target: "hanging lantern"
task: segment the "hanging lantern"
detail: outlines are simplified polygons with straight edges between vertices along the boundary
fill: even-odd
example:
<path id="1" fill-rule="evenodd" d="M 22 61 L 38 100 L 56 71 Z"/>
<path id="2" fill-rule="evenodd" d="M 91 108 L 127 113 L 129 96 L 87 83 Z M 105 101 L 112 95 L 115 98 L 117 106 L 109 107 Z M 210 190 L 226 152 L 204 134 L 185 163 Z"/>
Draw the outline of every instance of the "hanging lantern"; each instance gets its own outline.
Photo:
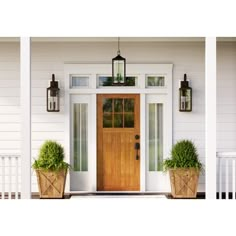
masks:
<path id="1" fill-rule="evenodd" d="M 59 92 L 60 90 L 58 86 L 58 81 L 55 81 L 55 76 L 56 75 L 52 74 L 52 81 L 50 81 L 50 87 L 47 88 L 47 111 L 50 112 L 58 112 L 60 111 L 59 102 Z"/>
<path id="2" fill-rule="evenodd" d="M 120 55 L 119 38 L 118 39 L 118 50 L 117 54 L 119 54 L 114 58 L 112 60 L 112 71 L 113 85 L 123 85 L 125 84 L 126 76 L 126 59 L 124 58 Z"/>
<path id="3" fill-rule="evenodd" d="M 192 110 L 192 89 L 193 88 L 189 87 L 189 82 L 187 80 L 187 76 L 188 75 L 184 74 L 184 81 L 181 81 L 181 87 L 179 89 L 179 111 L 182 112 L 191 112 Z"/>

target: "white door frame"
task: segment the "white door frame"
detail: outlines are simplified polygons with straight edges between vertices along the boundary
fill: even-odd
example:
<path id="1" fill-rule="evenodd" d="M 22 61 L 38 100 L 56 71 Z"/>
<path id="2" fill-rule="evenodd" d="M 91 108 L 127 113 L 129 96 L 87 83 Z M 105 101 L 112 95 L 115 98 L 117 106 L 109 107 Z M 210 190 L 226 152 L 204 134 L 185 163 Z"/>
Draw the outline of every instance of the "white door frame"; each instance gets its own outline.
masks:
<path id="1" fill-rule="evenodd" d="M 127 76 L 137 76 L 136 87 L 99 87 L 97 81 L 97 75 L 111 75 L 111 64 L 65 64 L 64 67 L 65 89 L 65 149 L 66 159 L 69 163 L 70 159 L 71 147 L 70 148 L 71 138 L 70 110 L 71 98 L 70 100 L 71 95 L 91 95 L 91 114 L 92 119 L 89 121 L 93 122 L 89 126 L 90 130 L 93 130 L 91 138 L 89 141 L 89 148 L 92 149 L 89 159 L 97 160 L 97 124 L 96 120 L 97 112 L 96 103 L 97 105 L 96 96 L 98 94 L 140 94 L 140 143 L 141 151 L 140 156 L 142 157 L 140 163 L 140 192 L 146 192 L 146 174 L 147 170 L 146 163 L 147 156 L 146 149 L 146 106 L 147 102 L 146 99 L 147 95 L 165 96 L 169 114 L 168 125 L 168 144 L 165 148 L 166 150 L 170 148 L 172 144 L 172 74 L 173 64 L 127 64 Z M 161 87 L 146 87 L 146 75 L 156 75 L 165 76 L 165 86 Z M 75 88 L 70 87 L 71 75 L 83 75 L 89 77 L 89 82 L 87 87 Z M 89 170 L 90 174 L 89 181 L 92 181 L 90 189 L 85 190 L 91 192 L 97 192 L 97 173 L 96 161 L 91 162 L 88 160 L 91 165 Z M 70 192 L 70 178 L 67 180 L 66 191 Z M 160 189 L 155 191 L 161 191 Z"/>

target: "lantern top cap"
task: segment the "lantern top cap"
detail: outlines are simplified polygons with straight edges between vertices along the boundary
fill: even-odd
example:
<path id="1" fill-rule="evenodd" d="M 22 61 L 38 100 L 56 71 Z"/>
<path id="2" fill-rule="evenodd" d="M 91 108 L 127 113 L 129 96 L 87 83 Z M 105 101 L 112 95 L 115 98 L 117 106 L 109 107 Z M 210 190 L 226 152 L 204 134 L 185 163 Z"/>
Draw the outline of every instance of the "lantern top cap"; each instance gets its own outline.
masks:
<path id="1" fill-rule="evenodd" d="M 52 74 L 52 81 L 50 81 L 50 88 L 53 89 L 58 89 L 59 91 L 58 82 L 59 81 L 55 81 L 55 74 Z"/>
<path id="2" fill-rule="evenodd" d="M 124 58 L 119 54 L 114 58 L 111 60 L 121 60 L 125 61 L 127 59 Z"/>
<path id="3" fill-rule="evenodd" d="M 184 81 L 181 81 L 181 88 L 190 88 L 189 85 L 189 81 L 187 81 L 187 74 L 184 74 Z"/>

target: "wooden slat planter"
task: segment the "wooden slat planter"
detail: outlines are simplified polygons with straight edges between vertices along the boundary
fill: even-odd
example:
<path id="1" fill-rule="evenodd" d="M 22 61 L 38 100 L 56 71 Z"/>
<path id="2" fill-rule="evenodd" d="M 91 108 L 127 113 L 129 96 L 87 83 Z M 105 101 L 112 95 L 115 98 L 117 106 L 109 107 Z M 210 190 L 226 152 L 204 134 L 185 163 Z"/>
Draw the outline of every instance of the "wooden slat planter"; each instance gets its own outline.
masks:
<path id="1" fill-rule="evenodd" d="M 58 172 L 50 171 L 36 170 L 38 184 L 39 190 L 40 198 L 63 198 L 64 194 L 65 185 L 66 179 L 67 170 L 62 170 Z"/>
<path id="2" fill-rule="evenodd" d="M 199 170 L 198 170 L 194 168 L 185 169 L 180 168 L 178 169 L 170 169 L 169 171 L 171 186 L 171 193 L 174 198 L 196 198 L 197 194 L 197 190 L 199 175 Z"/>

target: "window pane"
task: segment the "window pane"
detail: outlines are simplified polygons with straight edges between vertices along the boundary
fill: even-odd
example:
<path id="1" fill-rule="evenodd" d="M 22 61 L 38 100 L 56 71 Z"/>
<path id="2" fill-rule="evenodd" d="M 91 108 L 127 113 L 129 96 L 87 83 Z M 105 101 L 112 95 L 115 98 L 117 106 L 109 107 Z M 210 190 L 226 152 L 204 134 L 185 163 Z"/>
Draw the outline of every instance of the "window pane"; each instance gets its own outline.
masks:
<path id="1" fill-rule="evenodd" d="M 88 105 L 86 104 L 74 104 L 74 116 L 73 143 L 73 149 L 74 147 L 73 153 L 73 157 L 74 171 L 88 171 L 88 134 L 87 136 L 88 128 Z"/>
<path id="2" fill-rule="evenodd" d="M 107 76 L 99 76 L 99 86 L 112 86 L 113 84 L 113 78 L 110 76 L 111 77 Z"/>
<path id="3" fill-rule="evenodd" d="M 149 154 L 149 171 L 161 171 L 163 170 L 162 166 L 163 158 L 163 104 L 149 104 L 149 138 L 148 142 Z"/>
<path id="4" fill-rule="evenodd" d="M 103 112 L 112 112 L 113 108 L 112 110 L 112 103 L 113 99 L 103 99 Z"/>
<path id="5" fill-rule="evenodd" d="M 89 77 L 87 76 L 72 76 L 71 79 L 71 85 L 72 89 L 74 87 L 88 87 L 89 83 Z"/>
<path id="6" fill-rule="evenodd" d="M 136 77 L 128 76 L 127 78 L 126 76 L 125 82 L 125 86 L 135 86 L 135 81 Z"/>
<path id="7" fill-rule="evenodd" d="M 114 99 L 114 111 L 117 112 L 123 112 L 123 99 Z"/>
<path id="8" fill-rule="evenodd" d="M 134 114 L 132 113 L 130 114 L 124 114 L 124 127 L 127 128 L 133 128 L 134 126 Z"/>
<path id="9" fill-rule="evenodd" d="M 111 128 L 112 126 L 112 113 L 106 113 L 104 114 L 103 115 L 103 127 L 106 128 Z"/>
<path id="10" fill-rule="evenodd" d="M 122 128 L 123 126 L 123 114 L 114 114 L 114 127 L 117 128 Z"/>
<path id="11" fill-rule="evenodd" d="M 163 76 L 147 76 L 146 81 L 147 87 L 156 86 L 165 86 L 165 77 Z"/>
<path id="12" fill-rule="evenodd" d="M 99 87 L 110 86 L 135 86 L 136 78 L 138 77 L 132 76 L 126 76 L 125 80 L 125 84 L 120 85 L 120 84 L 113 83 L 113 79 L 112 76 L 98 76 L 98 81 Z"/>
<path id="13" fill-rule="evenodd" d="M 124 111 L 127 112 L 134 112 L 134 99 L 124 99 Z"/>

